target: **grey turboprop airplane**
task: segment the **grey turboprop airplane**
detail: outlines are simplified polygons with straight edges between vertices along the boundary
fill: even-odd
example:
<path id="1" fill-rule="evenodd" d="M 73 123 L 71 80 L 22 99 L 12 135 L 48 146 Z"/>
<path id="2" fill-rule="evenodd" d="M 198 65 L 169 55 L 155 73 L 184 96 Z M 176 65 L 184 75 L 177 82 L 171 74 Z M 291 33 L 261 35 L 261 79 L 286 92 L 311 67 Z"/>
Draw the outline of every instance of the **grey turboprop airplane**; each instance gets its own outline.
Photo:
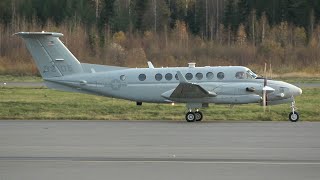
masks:
<path id="1" fill-rule="evenodd" d="M 248 68 L 241 66 L 195 67 L 195 63 L 189 63 L 189 67 L 179 67 L 155 68 L 150 61 L 147 68 L 132 68 L 81 63 L 77 59 L 66 47 L 59 38 L 64 35 L 60 33 L 46 32 L 20 32 L 15 34 L 23 38 L 29 51 L 30 52 L 47 87 L 58 90 L 91 94 L 124 99 L 128 100 L 135 101 L 137 105 L 142 105 L 142 102 L 157 103 L 186 103 L 187 108 L 186 119 L 188 122 L 201 121 L 204 115 L 198 109 L 208 107 L 209 103 L 220 104 L 241 104 L 256 103 L 264 106 L 269 105 L 274 105 L 286 103 L 291 103 L 291 110 L 289 116 L 290 121 L 295 122 L 299 120 L 299 115 L 296 110 L 294 97 L 302 94 L 302 90 L 294 85 L 285 82 L 266 79 L 257 75 Z"/>

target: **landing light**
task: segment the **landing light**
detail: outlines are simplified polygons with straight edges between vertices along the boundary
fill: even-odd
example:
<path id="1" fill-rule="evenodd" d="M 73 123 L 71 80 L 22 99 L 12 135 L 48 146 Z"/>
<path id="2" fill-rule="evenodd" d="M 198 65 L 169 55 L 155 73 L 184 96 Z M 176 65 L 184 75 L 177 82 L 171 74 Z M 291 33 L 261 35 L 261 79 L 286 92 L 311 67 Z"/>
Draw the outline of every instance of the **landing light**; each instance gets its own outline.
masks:
<path id="1" fill-rule="evenodd" d="M 170 104 L 173 106 L 176 104 L 174 102 Z"/>

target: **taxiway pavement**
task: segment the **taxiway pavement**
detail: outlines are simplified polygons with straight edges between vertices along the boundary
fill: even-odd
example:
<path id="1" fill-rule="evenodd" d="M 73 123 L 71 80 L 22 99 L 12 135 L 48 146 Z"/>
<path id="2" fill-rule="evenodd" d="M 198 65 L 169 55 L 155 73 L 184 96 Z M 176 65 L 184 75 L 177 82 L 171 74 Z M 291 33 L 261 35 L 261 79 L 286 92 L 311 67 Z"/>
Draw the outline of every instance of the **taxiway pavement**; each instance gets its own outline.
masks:
<path id="1" fill-rule="evenodd" d="M 221 179 L 254 180 L 261 179 L 320 180 L 320 123 L 314 122 L 300 122 L 296 123 L 284 122 L 206 122 L 196 123 L 161 121 L 61 121 L 13 121 L 0 121 L 0 180 L 24 179 L 31 180 L 45 179 L 49 180 L 60 179 L 128 179 L 132 180 L 151 179 L 159 180 L 168 179 L 178 180 L 183 179 Z"/>

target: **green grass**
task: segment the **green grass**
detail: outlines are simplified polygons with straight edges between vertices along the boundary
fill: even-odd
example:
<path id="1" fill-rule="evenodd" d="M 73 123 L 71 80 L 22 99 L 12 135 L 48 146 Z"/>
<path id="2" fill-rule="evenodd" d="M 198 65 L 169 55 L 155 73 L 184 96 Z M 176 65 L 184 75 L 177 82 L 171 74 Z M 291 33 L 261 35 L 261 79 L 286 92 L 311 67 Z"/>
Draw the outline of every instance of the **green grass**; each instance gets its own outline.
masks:
<path id="1" fill-rule="evenodd" d="M 169 104 L 151 104 L 145 103 L 141 106 L 136 106 L 134 102 L 116 99 L 97 96 L 57 91 L 44 88 L 0 88 L 0 119 L 55 119 L 94 120 L 175 120 L 184 121 L 186 109 L 184 104 L 177 104 L 173 106 Z M 290 105 L 288 104 L 274 106 L 270 106 L 270 113 L 267 106 L 267 113 L 263 114 L 263 108 L 258 105 L 250 104 L 252 105 L 242 105 L 231 107 L 227 105 L 211 105 L 209 108 L 201 109 L 205 116 L 203 121 L 218 120 L 251 120 L 274 121 L 287 121 L 290 110 Z M 301 120 L 308 121 L 320 121 L 320 88 L 305 88 L 301 97 L 296 98 L 296 103 L 299 109 Z"/>
<path id="2" fill-rule="evenodd" d="M 320 83 L 320 77 L 283 77 L 279 78 L 275 78 L 275 80 L 279 80 L 284 81 L 290 83 Z"/>

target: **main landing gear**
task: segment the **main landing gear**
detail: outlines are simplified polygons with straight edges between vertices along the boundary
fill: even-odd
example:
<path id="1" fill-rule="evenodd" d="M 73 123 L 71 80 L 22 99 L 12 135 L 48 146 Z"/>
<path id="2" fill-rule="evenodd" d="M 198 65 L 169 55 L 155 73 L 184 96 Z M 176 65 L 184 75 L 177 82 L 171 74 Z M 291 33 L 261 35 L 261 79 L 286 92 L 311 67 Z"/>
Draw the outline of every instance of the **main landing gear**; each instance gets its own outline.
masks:
<path id="1" fill-rule="evenodd" d="M 299 119 L 299 114 L 296 110 L 297 108 L 295 106 L 295 102 L 294 97 L 290 107 L 291 108 L 291 112 L 289 114 L 289 120 L 292 122 L 297 122 Z"/>
<path id="2" fill-rule="evenodd" d="M 192 112 L 191 108 L 187 114 L 186 113 L 186 118 L 187 122 L 190 122 L 201 121 L 203 117 L 203 114 L 198 110 L 197 110 L 194 112 Z"/>

